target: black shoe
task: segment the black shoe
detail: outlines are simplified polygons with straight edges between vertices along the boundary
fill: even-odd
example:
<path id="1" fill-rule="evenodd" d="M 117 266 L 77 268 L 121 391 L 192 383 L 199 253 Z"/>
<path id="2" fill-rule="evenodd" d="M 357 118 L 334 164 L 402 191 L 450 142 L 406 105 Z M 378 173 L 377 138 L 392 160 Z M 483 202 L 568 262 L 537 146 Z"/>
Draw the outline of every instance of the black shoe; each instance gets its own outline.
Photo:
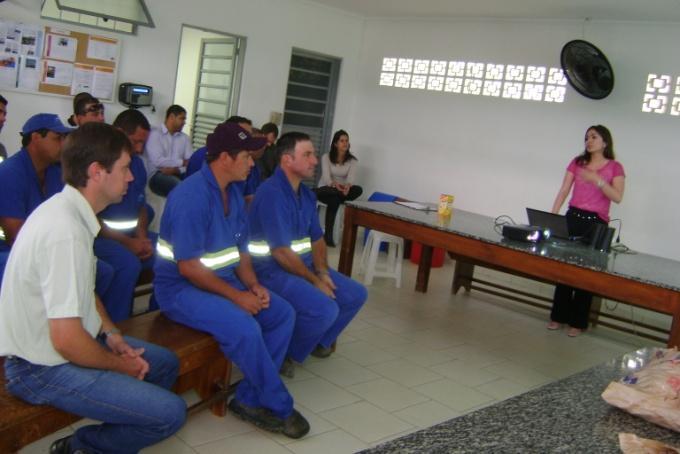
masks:
<path id="1" fill-rule="evenodd" d="M 49 454 L 71 454 L 70 443 L 72 435 L 70 435 L 57 440 L 52 443 L 49 450 Z"/>
<path id="2" fill-rule="evenodd" d="M 333 351 L 331 348 L 322 346 L 323 345 L 317 345 L 317 346 L 311 353 L 312 356 L 319 358 L 325 358 L 329 357 L 332 353 Z"/>
<path id="3" fill-rule="evenodd" d="M 291 438 L 296 439 L 300 438 L 306 435 L 310 431 L 310 426 L 308 422 L 298 411 L 294 409 L 292 414 L 284 420 L 283 425 L 283 429 L 282 433 L 287 436 Z"/>
<path id="4" fill-rule="evenodd" d="M 288 378 L 294 378 L 295 374 L 295 362 L 289 357 L 287 357 L 282 364 L 279 373 L 284 376 Z"/>
<path id="5" fill-rule="evenodd" d="M 327 246 L 328 247 L 335 248 L 336 246 L 332 238 L 330 239 L 324 237 L 325 242 Z"/>
<path id="6" fill-rule="evenodd" d="M 245 421 L 249 422 L 262 429 L 273 432 L 283 432 L 283 419 L 276 416 L 268 409 L 261 407 L 249 407 L 242 404 L 234 398 L 228 404 L 229 410 L 234 414 Z"/>
<path id="7" fill-rule="evenodd" d="M 229 410 L 237 416 L 246 421 L 251 423 L 260 428 L 271 432 L 282 433 L 291 438 L 301 438 L 309 432 L 310 428 L 309 424 L 305 418 L 296 410 L 287 418 L 283 419 L 274 415 L 271 410 L 261 407 L 254 408 L 246 406 L 240 403 L 234 398 L 228 404 Z"/>

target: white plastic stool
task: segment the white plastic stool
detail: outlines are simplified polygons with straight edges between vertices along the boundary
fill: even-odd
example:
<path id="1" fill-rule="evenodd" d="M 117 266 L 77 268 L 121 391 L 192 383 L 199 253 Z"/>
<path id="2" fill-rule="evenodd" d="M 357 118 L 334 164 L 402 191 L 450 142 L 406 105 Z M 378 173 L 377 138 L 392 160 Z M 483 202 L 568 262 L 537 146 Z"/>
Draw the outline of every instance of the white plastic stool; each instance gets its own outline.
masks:
<path id="1" fill-rule="evenodd" d="M 401 288 L 402 265 L 404 248 L 403 239 L 392 235 L 374 230 L 370 230 L 369 234 L 363 250 L 360 265 L 360 272 L 364 271 L 364 285 L 371 285 L 374 277 L 387 277 L 396 279 L 396 288 Z M 379 256 L 381 243 L 388 243 L 387 261 L 384 267 L 379 267 L 377 262 Z"/>

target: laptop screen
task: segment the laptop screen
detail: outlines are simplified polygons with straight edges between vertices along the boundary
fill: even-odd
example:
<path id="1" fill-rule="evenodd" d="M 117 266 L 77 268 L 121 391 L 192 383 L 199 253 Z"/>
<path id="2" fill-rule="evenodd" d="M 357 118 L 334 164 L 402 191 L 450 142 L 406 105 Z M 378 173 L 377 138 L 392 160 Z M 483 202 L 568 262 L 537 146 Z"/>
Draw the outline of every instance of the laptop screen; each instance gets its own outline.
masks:
<path id="1" fill-rule="evenodd" d="M 530 225 L 549 229 L 551 232 L 551 236 L 559 238 L 568 239 L 570 238 L 568 230 L 567 220 L 565 216 L 530 208 L 526 208 L 528 219 Z"/>

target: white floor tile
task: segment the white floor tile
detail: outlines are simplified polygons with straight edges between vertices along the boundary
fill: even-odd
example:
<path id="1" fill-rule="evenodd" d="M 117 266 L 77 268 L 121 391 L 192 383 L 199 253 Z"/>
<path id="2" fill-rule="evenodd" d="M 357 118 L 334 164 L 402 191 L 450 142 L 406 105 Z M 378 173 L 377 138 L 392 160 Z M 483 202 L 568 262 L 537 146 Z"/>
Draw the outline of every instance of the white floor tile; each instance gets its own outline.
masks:
<path id="1" fill-rule="evenodd" d="M 430 427 L 458 416 L 461 414 L 451 408 L 432 400 L 426 402 L 414 405 L 393 413 L 396 416 L 404 420 L 421 429 Z"/>
<path id="2" fill-rule="evenodd" d="M 315 378 L 289 384 L 288 388 L 294 398 L 295 403 L 300 404 L 316 413 L 356 402 L 362 399 L 321 378 Z"/>
<path id="3" fill-rule="evenodd" d="M 338 429 L 335 425 L 308 409 L 296 403 L 295 407 L 307 420 L 310 425 L 310 432 L 304 437 L 307 438 Z M 282 434 L 276 434 L 264 431 L 265 430 L 258 429 L 259 432 L 282 445 L 287 445 L 297 441 Z"/>
<path id="4" fill-rule="evenodd" d="M 370 343 L 359 340 L 358 341 L 342 345 L 343 346 L 338 348 L 337 353 L 353 362 L 362 366 L 367 366 L 392 360 L 397 359 L 397 356 L 375 346 Z"/>
<path id="5" fill-rule="evenodd" d="M 412 405 L 425 402 L 429 400 L 429 398 L 406 387 L 387 379 L 383 378 L 376 380 L 351 386 L 346 389 L 351 392 L 361 397 L 365 400 L 388 412 L 394 412 Z"/>
<path id="6" fill-rule="evenodd" d="M 290 451 L 283 446 L 270 439 L 256 431 L 230 437 L 201 445 L 195 448 L 196 452 L 203 454 L 252 454 L 256 453 L 279 454 L 290 454 Z"/>
<path id="7" fill-rule="evenodd" d="M 321 361 L 305 364 L 305 368 L 314 374 L 319 376 L 339 386 L 344 387 L 378 378 L 380 377 L 368 369 L 338 355 L 334 355 Z"/>
<path id="8" fill-rule="evenodd" d="M 143 450 L 141 452 L 145 454 L 194 454 L 197 452 L 175 436 L 173 436 L 157 444 Z"/>
<path id="9" fill-rule="evenodd" d="M 336 430 L 319 435 L 305 438 L 287 445 L 288 449 L 297 454 L 316 454 L 320 453 L 327 454 L 350 454 L 360 451 L 370 446 L 357 438 L 342 430 Z"/>
<path id="10" fill-rule="evenodd" d="M 392 333 L 382 328 L 371 326 L 370 328 L 354 332 L 351 334 L 357 338 L 363 340 L 379 348 L 383 348 L 403 344 L 412 343 L 409 339 Z"/>
<path id="11" fill-rule="evenodd" d="M 517 363 L 504 362 L 485 367 L 484 369 L 490 372 L 527 386 L 534 387 L 545 384 L 553 381 L 550 377 L 532 369 L 530 369 L 525 366 L 516 364 Z"/>
<path id="12" fill-rule="evenodd" d="M 370 366 L 368 368 L 386 378 L 407 387 L 411 387 L 438 380 L 444 377 L 429 369 L 418 365 L 405 359 L 399 359 Z"/>
<path id="13" fill-rule="evenodd" d="M 489 371 L 475 367 L 475 365 L 463 360 L 455 360 L 450 362 L 444 363 L 431 367 L 431 370 L 446 377 L 450 378 L 457 382 L 471 387 L 475 387 L 496 380 L 499 376 Z"/>
<path id="14" fill-rule="evenodd" d="M 189 446 L 193 447 L 239 434 L 255 431 L 255 426 L 244 421 L 236 417 L 229 413 L 223 417 L 219 417 L 212 414 L 209 410 L 205 410 L 188 418 L 184 426 L 177 432 L 176 436 Z"/>
<path id="15" fill-rule="evenodd" d="M 407 430 L 411 429 L 413 426 L 378 408 L 366 402 L 357 403 L 331 410 L 321 413 L 321 416 L 335 424 L 347 432 L 365 442 L 370 443 Z"/>
<path id="16" fill-rule="evenodd" d="M 73 430 L 70 428 L 65 428 L 47 436 L 28 445 L 23 448 L 18 452 L 21 454 L 43 454 L 49 452 L 50 447 L 53 442 L 59 439 L 67 436 L 73 433 Z"/>
<path id="17" fill-rule="evenodd" d="M 412 343 L 386 347 L 385 350 L 398 356 L 406 360 L 421 366 L 427 367 L 449 361 L 453 358 L 445 351 L 434 350 L 423 345 L 414 342 Z"/>
<path id="18" fill-rule="evenodd" d="M 449 407 L 458 412 L 463 413 L 472 408 L 487 404 L 495 400 L 492 396 L 479 392 L 471 388 L 449 379 L 442 380 L 414 387 L 413 389 Z"/>
<path id="19" fill-rule="evenodd" d="M 500 379 L 486 383 L 480 386 L 476 387 L 476 389 L 484 393 L 492 396 L 499 401 L 504 400 L 529 391 L 531 387 L 517 383 L 507 379 L 501 378 Z"/>

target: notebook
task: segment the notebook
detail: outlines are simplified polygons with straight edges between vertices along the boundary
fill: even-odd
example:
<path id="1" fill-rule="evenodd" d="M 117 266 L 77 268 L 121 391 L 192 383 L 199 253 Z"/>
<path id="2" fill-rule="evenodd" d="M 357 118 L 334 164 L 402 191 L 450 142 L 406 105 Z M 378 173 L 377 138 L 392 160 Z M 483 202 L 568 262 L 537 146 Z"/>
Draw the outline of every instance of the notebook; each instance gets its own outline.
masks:
<path id="1" fill-rule="evenodd" d="M 530 208 L 526 208 L 529 225 L 545 228 L 550 230 L 551 236 L 564 239 L 570 239 L 567 221 L 565 216 Z"/>

